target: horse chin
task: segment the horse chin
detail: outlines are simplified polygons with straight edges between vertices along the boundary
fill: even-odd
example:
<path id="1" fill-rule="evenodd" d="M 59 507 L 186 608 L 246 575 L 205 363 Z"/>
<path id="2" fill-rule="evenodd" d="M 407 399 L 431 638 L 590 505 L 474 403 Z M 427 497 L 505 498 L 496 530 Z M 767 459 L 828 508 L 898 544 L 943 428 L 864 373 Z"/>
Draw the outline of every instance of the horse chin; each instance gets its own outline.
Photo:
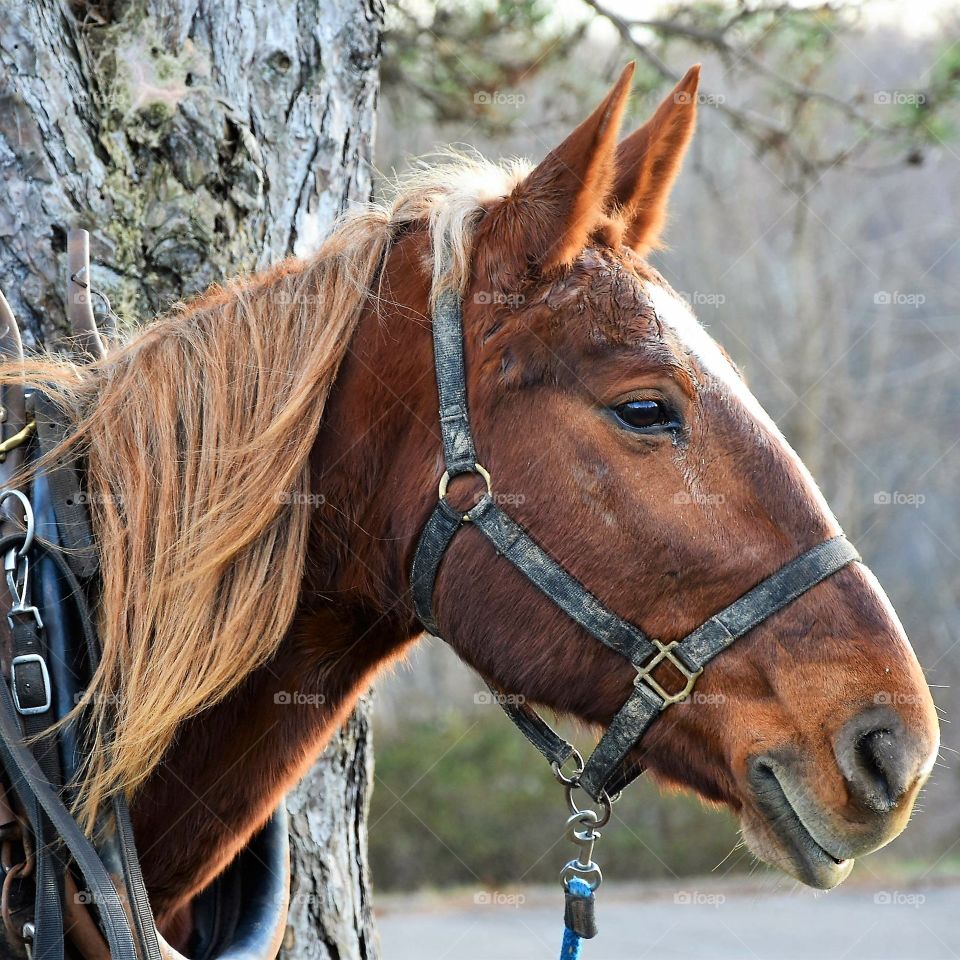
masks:
<path id="1" fill-rule="evenodd" d="M 743 837 L 749 850 L 760 859 L 812 888 L 826 890 L 834 888 L 849 876 L 855 863 L 853 859 L 836 859 L 820 846 L 795 814 L 788 814 L 774 824 L 770 821 L 745 811 L 741 823 Z"/>
<path id="2" fill-rule="evenodd" d="M 794 790 L 787 789 L 771 764 L 759 761 L 751 764 L 749 780 L 753 800 L 741 811 L 741 826 L 744 840 L 753 854 L 810 887 L 825 890 L 834 888 L 849 876 L 855 862 L 825 824 L 826 818 L 816 813 L 811 804 L 790 800 Z"/>

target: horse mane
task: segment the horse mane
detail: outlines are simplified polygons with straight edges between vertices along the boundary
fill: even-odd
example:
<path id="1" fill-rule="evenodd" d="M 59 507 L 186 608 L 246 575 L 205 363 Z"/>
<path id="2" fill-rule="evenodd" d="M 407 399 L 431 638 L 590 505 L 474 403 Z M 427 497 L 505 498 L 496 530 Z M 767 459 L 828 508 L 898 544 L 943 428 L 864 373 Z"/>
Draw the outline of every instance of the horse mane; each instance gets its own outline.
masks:
<path id="1" fill-rule="evenodd" d="M 422 167 L 396 184 L 392 203 L 364 206 L 345 216 L 315 255 L 303 261 L 289 260 L 250 278 L 215 287 L 113 344 L 104 360 L 86 364 L 50 354 L 29 358 L 25 366 L 0 364 L 0 381 L 43 390 L 63 410 L 74 431 L 39 467 L 64 455 L 84 457 L 88 496 L 103 582 L 96 616 L 104 655 L 77 710 L 85 710 L 93 748 L 78 776 L 78 813 L 91 830 L 98 810 L 118 790 L 131 795 L 157 767 L 184 721 L 226 697 L 274 655 L 286 635 L 298 602 L 308 541 L 309 513 L 296 505 L 310 490 L 309 458 L 337 372 L 365 304 L 378 296 L 373 288 L 394 238 L 407 223 L 429 222 L 435 282 L 446 276 L 461 289 L 468 280 L 472 230 L 486 201 L 509 192 L 524 172 L 523 167 L 448 155 L 446 162 Z"/>

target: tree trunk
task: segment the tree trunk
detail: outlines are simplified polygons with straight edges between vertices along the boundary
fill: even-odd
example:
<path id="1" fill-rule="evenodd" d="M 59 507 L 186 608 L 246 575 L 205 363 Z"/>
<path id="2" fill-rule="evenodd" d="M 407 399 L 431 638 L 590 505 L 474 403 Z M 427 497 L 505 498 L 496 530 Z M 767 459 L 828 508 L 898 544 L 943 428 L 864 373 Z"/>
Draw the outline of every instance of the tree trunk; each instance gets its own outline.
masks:
<path id="1" fill-rule="evenodd" d="M 370 726 L 370 701 L 364 698 L 340 732 L 338 742 L 324 754 L 298 788 L 288 797 L 287 806 L 290 817 L 292 876 L 288 925 L 282 955 L 285 960 L 372 960 L 380 954 L 374 933 L 366 853 L 367 847 L 366 815 L 373 778 L 373 753 Z"/>
<path id="2" fill-rule="evenodd" d="M 73 226 L 91 230 L 93 285 L 109 297 L 120 324 L 131 324 L 238 272 L 259 268 L 288 255 L 303 255 L 313 250 L 347 203 L 370 195 L 370 162 L 383 14 L 380 0 L 98 0 L 0 0 L 0 284 L 14 308 L 28 345 L 55 346 L 65 330 L 66 233 Z M 290 956 L 355 958 L 374 956 L 364 829 L 372 763 L 367 705 L 362 705 L 309 777 L 288 800 L 292 815 L 293 905 L 287 939 Z"/>

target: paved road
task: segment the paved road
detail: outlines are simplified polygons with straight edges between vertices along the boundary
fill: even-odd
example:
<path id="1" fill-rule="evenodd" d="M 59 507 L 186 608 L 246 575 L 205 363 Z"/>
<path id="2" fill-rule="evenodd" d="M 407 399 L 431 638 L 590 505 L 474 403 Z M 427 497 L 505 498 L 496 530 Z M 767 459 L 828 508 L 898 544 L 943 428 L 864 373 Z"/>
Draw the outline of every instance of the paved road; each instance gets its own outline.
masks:
<path id="1" fill-rule="evenodd" d="M 960 960 L 960 886 L 948 885 L 886 889 L 841 888 L 825 896 L 803 890 L 774 894 L 755 888 L 704 887 L 676 894 L 665 889 L 616 887 L 604 886 L 598 908 L 601 937 L 584 945 L 583 960 L 887 960 Z M 539 890 L 474 893 L 456 897 L 382 898 L 377 908 L 383 960 L 556 960 L 562 927 L 562 896 Z"/>

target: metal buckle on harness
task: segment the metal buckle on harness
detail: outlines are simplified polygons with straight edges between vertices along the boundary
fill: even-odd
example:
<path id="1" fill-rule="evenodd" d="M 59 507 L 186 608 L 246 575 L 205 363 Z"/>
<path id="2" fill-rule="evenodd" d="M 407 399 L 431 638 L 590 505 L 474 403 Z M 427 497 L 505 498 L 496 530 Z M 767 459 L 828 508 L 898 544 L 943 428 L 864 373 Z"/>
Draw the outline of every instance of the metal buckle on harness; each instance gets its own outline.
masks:
<path id="1" fill-rule="evenodd" d="M 25 605 L 19 604 L 10 610 L 7 616 L 8 623 L 12 631 L 14 624 L 14 616 L 21 615 L 32 616 L 34 620 L 36 628 L 39 630 L 43 628 L 43 623 L 38 608 L 32 605 Z"/>
<path id="2" fill-rule="evenodd" d="M 11 662 L 11 686 L 16 709 L 22 715 L 26 716 L 44 713 L 50 709 L 52 699 L 50 679 L 47 665 L 43 656 L 36 654 L 24 654 L 13 658 Z M 40 669 L 40 678 L 42 685 L 44 701 L 41 705 L 31 706 L 23 706 L 20 699 L 17 668 L 28 664 L 37 664 Z M 29 680 L 25 682 L 29 685 Z"/>
<path id="3" fill-rule="evenodd" d="M 694 687 L 696 681 L 703 672 L 703 667 L 691 672 L 672 651 L 678 646 L 678 641 L 672 641 L 664 646 L 659 640 L 651 638 L 651 642 L 655 645 L 658 651 L 647 664 L 637 668 L 637 675 L 633 682 L 636 687 L 644 683 L 663 700 L 661 711 L 668 706 L 682 701 L 688 698 Z M 685 679 L 685 685 L 679 692 L 671 694 L 652 676 L 652 670 L 665 661 L 672 665 Z"/>

